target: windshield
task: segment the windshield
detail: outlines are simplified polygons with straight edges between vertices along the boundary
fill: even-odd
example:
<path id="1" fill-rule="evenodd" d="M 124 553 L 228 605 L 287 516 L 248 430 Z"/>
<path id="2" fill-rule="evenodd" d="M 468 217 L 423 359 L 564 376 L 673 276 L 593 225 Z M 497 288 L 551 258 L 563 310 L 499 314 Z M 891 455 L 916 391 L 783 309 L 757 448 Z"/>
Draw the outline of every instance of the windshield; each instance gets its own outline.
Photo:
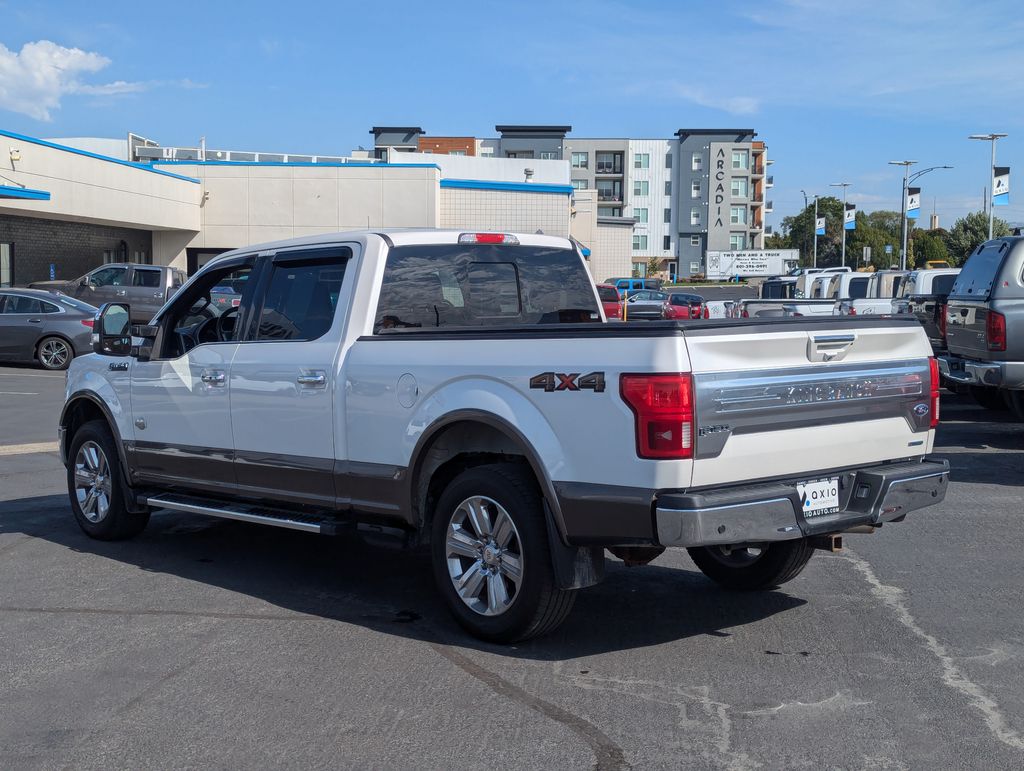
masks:
<path id="1" fill-rule="evenodd" d="M 1009 253 L 1009 242 L 1002 240 L 993 240 L 983 244 L 972 254 L 968 258 L 957 278 L 950 292 L 950 297 L 987 300 L 1005 258 Z"/>

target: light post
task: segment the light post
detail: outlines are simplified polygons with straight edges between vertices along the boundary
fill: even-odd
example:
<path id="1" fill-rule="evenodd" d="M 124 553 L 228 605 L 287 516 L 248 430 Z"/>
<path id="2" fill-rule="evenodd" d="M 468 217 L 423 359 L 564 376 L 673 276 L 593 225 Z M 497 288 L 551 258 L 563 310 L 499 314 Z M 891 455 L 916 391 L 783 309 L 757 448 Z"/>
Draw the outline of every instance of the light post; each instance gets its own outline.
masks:
<path id="1" fill-rule="evenodd" d="M 817 231 L 818 211 L 818 195 L 815 193 L 814 198 L 815 209 L 813 226 L 814 226 L 813 258 L 812 267 L 817 267 L 817 249 L 818 235 Z"/>
<path id="2" fill-rule="evenodd" d="M 987 202 L 989 211 L 989 222 L 988 239 L 991 240 L 993 236 L 994 208 L 992 202 L 992 197 L 995 193 L 993 188 L 994 182 L 996 154 L 996 143 L 998 139 L 1004 138 L 1008 135 L 1004 133 L 991 133 L 987 134 L 971 134 L 968 138 L 974 140 L 991 141 L 991 163 L 989 180 L 989 198 Z"/>
<path id="3" fill-rule="evenodd" d="M 847 189 L 852 183 L 844 182 L 838 183 L 831 183 L 830 186 L 837 186 L 843 188 L 843 201 L 841 225 L 842 226 L 841 257 L 841 266 L 845 267 L 845 257 L 846 225 L 845 221 L 846 215 Z"/>
<path id="4" fill-rule="evenodd" d="M 930 167 L 909 175 L 909 167 L 917 163 L 916 159 L 915 160 L 889 161 L 889 165 L 899 165 L 904 167 L 904 175 L 901 202 L 901 270 L 906 270 L 906 260 L 908 235 L 907 214 L 907 195 L 909 184 L 926 174 L 937 169 L 950 169 L 954 167 L 947 165 Z"/>

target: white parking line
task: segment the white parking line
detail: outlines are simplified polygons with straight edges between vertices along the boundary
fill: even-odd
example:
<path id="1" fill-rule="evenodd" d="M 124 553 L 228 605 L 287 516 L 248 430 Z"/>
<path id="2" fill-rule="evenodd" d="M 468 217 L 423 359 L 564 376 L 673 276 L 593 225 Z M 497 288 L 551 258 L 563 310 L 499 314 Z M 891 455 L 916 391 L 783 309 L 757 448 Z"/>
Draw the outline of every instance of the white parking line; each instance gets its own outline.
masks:
<path id="1" fill-rule="evenodd" d="M 46 374 L 32 373 L 10 372 L 0 372 L 0 377 L 26 377 L 52 379 L 65 379 L 65 374 Z"/>
<path id="2" fill-rule="evenodd" d="M 0 445 L 0 456 L 37 453 L 53 452 L 58 451 L 59 447 L 57 442 L 45 442 L 41 443 L 35 443 L 15 445 Z"/>
<path id="3" fill-rule="evenodd" d="M 0 391 L 0 395 L 39 395 L 39 392 L 14 392 Z"/>

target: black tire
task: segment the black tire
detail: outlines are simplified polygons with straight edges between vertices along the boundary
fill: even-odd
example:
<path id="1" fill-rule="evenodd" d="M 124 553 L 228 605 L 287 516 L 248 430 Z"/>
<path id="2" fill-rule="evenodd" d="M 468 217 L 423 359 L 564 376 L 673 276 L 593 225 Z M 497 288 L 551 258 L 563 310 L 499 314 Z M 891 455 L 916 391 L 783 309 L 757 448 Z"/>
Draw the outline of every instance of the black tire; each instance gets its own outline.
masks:
<path id="1" fill-rule="evenodd" d="M 475 467 L 458 475 L 442 493 L 433 516 L 431 554 L 436 584 L 448 607 L 460 625 L 474 636 L 492 642 L 507 643 L 547 634 L 560 625 L 570 612 L 575 600 L 576 592 L 557 588 L 553 573 L 542 499 L 534 477 L 522 466 L 510 462 Z M 496 536 L 491 540 L 477 538 L 475 556 L 449 554 L 448 528 L 463 517 L 470 501 L 482 498 L 487 526 L 498 524 L 503 513 L 510 519 L 514 533 L 504 542 L 505 550 L 495 547 L 487 554 L 484 543 L 497 544 L 500 539 Z M 486 610 L 471 608 L 469 602 L 490 603 L 491 580 L 500 583 L 508 603 L 496 605 L 505 608 L 494 615 L 485 615 Z M 467 583 L 467 595 L 471 584 L 476 584 L 484 596 L 475 600 L 462 598 L 456 588 L 452 570 L 460 571 L 461 578 L 478 578 Z M 517 584 L 503 572 L 509 567 L 503 560 L 514 555 L 519 567 Z M 472 539 L 476 537 L 474 527 L 466 527 L 462 532 Z"/>
<path id="2" fill-rule="evenodd" d="M 69 445 L 67 478 L 70 502 L 76 520 L 86 535 L 99 540 L 118 540 L 130 538 L 142 532 L 149 522 L 150 512 L 135 513 L 127 510 L 125 492 L 115 441 L 108 426 L 101 420 L 94 420 L 84 424 L 76 431 Z M 81 473 L 84 489 L 75 482 Z M 95 495 L 90 504 L 90 489 Z M 107 503 L 105 510 L 102 503 L 104 496 Z M 92 484 L 83 481 L 91 476 Z M 96 464 L 90 457 L 101 459 Z M 80 492 L 86 500 L 80 499 Z"/>
<path id="3" fill-rule="evenodd" d="M 999 389 L 988 386 L 970 386 L 970 393 L 975 402 L 986 409 L 996 411 L 1005 411 L 1009 408 Z"/>
<path id="4" fill-rule="evenodd" d="M 722 547 L 695 547 L 687 549 L 689 555 L 704 575 L 727 588 L 735 590 L 762 590 L 776 587 L 793 579 L 800 574 L 814 553 L 814 549 L 806 538 L 765 544 L 756 556 L 751 549 L 733 549 L 728 551 Z"/>
<path id="5" fill-rule="evenodd" d="M 58 336 L 49 336 L 42 339 L 36 347 L 36 360 L 44 369 L 58 371 L 67 369 L 74 357 L 74 349 L 69 342 Z"/>

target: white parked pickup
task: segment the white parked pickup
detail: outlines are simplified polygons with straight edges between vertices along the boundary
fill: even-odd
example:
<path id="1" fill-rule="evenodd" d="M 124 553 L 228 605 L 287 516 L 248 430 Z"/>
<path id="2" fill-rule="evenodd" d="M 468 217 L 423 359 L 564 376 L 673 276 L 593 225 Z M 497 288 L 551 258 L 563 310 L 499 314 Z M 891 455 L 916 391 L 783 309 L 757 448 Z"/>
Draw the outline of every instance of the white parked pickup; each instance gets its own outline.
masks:
<path id="1" fill-rule="evenodd" d="M 667 547 L 685 547 L 706 575 L 731 588 L 768 589 L 797 576 L 813 553 L 847 530 L 893 522 L 943 499 L 949 478 L 946 462 L 929 460 L 938 410 L 938 378 L 926 336 L 916 320 L 807 319 L 657 321 L 642 325 L 606 323 L 583 257 L 568 239 L 541 235 L 410 230 L 319 235 L 235 250 L 210 261 L 144 327 L 130 327 L 128 306 L 108 303 L 95 320 L 94 353 L 73 360 L 59 430 L 73 515 L 89 537 L 123 539 L 142 532 L 154 510 L 171 510 L 324 534 L 351 532 L 374 541 L 429 548 L 438 591 L 455 618 L 474 635 L 505 642 L 548 632 L 568 615 L 577 591 L 602 579 L 606 548 L 631 564 L 651 561 Z M 239 289 L 240 304 L 217 314 L 210 293 L 226 281 Z"/>
<path id="2" fill-rule="evenodd" d="M 858 316 L 873 315 L 888 315 L 893 313 L 893 300 L 899 295 L 902 284 L 907 278 L 908 272 L 887 270 L 870 274 L 870 280 L 867 286 L 867 294 L 858 299 L 851 299 L 837 304 L 837 314 L 842 315 Z"/>

